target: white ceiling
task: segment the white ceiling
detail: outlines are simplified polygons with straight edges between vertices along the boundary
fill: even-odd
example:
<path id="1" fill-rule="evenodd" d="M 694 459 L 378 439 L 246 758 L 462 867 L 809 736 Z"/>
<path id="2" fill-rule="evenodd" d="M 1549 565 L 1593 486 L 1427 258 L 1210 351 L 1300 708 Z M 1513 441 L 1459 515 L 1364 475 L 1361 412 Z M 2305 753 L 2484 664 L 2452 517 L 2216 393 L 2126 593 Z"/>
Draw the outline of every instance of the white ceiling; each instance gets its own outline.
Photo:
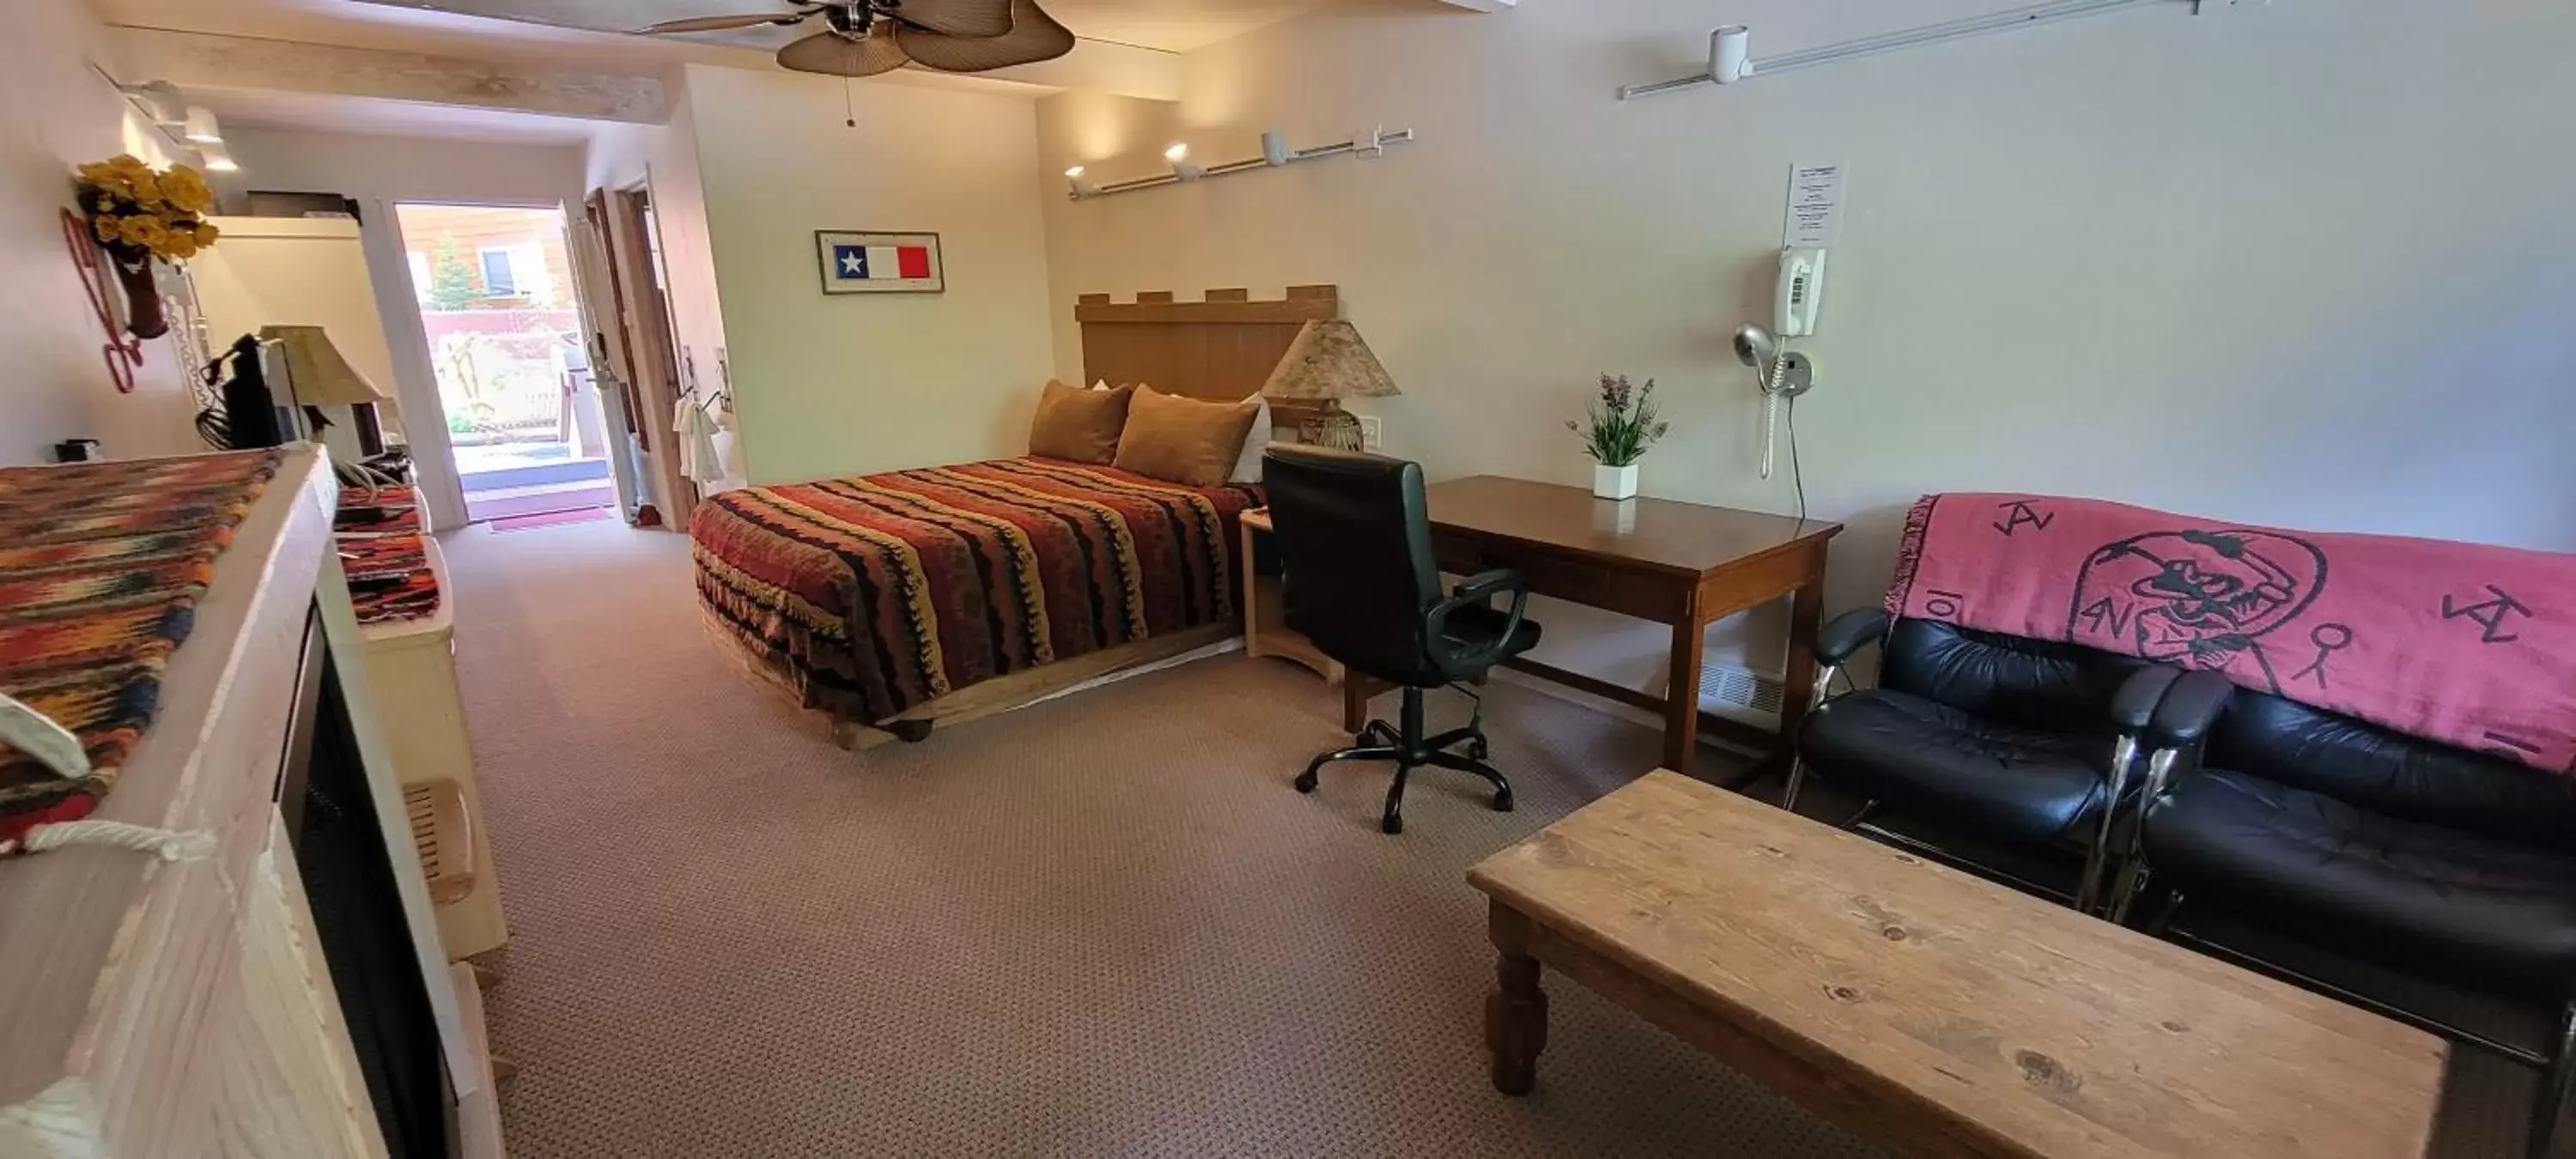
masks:
<path id="1" fill-rule="evenodd" d="M 635 75 L 670 75 L 684 62 L 769 69 L 771 51 L 800 33 L 764 27 L 721 36 L 641 37 L 622 30 L 680 16 L 787 9 L 789 0 L 89 0 L 101 19 L 113 25 L 436 55 L 492 62 Z M 582 140 L 594 127 L 585 122 L 497 110 L 461 108 L 351 96 L 244 89 L 191 91 L 226 121 L 238 125 L 549 144 Z M 1419 3 L 1423 0 L 1043 0 L 1048 10 L 1085 38 L 1165 52 L 1186 51 L 1333 3 Z M 907 83 L 976 85 L 990 81 L 925 72 Z"/>
<path id="2" fill-rule="evenodd" d="M 613 33 L 684 16 L 790 9 L 787 0 L 92 0 L 109 23 L 344 43 L 354 34 L 369 40 L 360 47 L 402 47 L 417 51 L 461 51 L 465 46 L 427 43 L 457 37 L 462 16 L 520 21 L 531 44 L 563 48 L 563 29 Z M 1336 0 L 1042 0 L 1048 11 L 1084 38 L 1174 52 L 1188 51 L 1326 5 Z M 610 46 L 584 45 L 648 63 L 668 58 L 644 38 L 614 37 Z M 683 52 L 689 43 L 783 44 L 782 30 L 756 29 L 738 39 L 719 34 L 671 41 Z M 402 43 L 381 43 L 389 34 Z"/>

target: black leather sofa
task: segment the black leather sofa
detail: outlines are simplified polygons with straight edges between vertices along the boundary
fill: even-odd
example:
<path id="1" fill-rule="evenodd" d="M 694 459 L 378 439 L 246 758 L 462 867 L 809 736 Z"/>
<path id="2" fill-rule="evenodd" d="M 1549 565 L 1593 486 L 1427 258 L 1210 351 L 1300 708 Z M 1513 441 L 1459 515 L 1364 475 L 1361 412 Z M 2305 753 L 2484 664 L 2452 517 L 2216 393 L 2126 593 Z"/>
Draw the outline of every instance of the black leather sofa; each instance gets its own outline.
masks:
<path id="1" fill-rule="evenodd" d="M 2150 759 L 2134 855 L 2112 901 L 2113 915 L 2544 1071 L 2527 1154 L 2548 1156 L 2576 1077 L 2576 835 L 2576 780 L 2491 756 L 2414 738 L 2275 696 L 2236 689 L 2218 672 L 2194 672 L 2168 690 L 2148 728 Z M 2555 1032 L 2538 1049 L 2509 1044 L 2298 974 L 2234 946 L 2178 932 L 2174 916 L 2187 905 L 2229 911 L 2278 932 L 2469 989 L 2544 1002 L 2559 1012 Z"/>
<path id="2" fill-rule="evenodd" d="M 1871 803 L 1846 826 L 2038 892 L 2059 894 L 2091 913 L 2117 868 L 2112 827 L 2137 773 L 2139 740 L 2180 669 L 2074 645 L 1977 631 L 1865 609 L 1840 616 L 1819 631 L 1816 707 L 1803 722 L 1782 806 L 1794 809 L 1806 778 L 1812 774 Z M 1873 820 L 1880 808 L 1936 824 L 1964 838 L 2048 854 L 2062 851 L 2083 860 L 2075 890 L 2055 891 Z M 1827 695 L 1844 665 L 1873 642 L 1881 646 L 1877 686 L 1836 697 Z"/>

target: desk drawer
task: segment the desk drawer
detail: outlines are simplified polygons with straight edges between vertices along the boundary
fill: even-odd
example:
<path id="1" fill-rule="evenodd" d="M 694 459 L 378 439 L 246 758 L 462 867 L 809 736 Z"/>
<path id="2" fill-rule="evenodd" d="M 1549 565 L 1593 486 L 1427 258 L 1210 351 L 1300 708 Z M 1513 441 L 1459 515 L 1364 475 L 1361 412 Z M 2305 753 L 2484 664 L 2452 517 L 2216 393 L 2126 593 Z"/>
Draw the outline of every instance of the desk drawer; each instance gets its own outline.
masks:
<path id="1" fill-rule="evenodd" d="M 1693 586 L 1689 581 L 1624 570 L 1587 557 L 1434 529 L 1434 547 L 1442 570 L 1464 576 L 1496 568 L 1509 568 L 1523 574 L 1536 594 L 1667 623 L 1675 622 L 1687 614 Z"/>

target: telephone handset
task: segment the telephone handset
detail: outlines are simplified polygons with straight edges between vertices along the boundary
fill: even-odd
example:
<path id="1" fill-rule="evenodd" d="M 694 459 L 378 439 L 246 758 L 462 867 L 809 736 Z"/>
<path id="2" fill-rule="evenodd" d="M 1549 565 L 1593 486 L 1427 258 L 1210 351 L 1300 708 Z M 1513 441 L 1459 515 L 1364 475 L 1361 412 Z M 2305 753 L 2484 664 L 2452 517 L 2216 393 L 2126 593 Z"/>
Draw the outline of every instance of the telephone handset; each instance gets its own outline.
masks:
<path id="1" fill-rule="evenodd" d="M 1760 476 L 1768 480 L 1774 471 L 1777 428 L 1784 399 L 1795 399 L 1813 387 L 1813 365 L 1806 355 L 1790 352 L 1781 339 L 1814 335 L 1821 306 L 1826 250 L 1793 246 L 1781 252 L 1773 330 L 1750 324 L 1740 328 L 1735 341 L 1738 358 L 1754 368 L 1764 397 L 1763 444 Z"/>
<path id="2" fill-rule="evenodd" d="M 1822 248 L 1794 248 L 1783 249 L 1781 256 L 1774 329 L 1780 337 L 1802 337 L 1814 335 L 1821 302 L 1826 255 Z"/>

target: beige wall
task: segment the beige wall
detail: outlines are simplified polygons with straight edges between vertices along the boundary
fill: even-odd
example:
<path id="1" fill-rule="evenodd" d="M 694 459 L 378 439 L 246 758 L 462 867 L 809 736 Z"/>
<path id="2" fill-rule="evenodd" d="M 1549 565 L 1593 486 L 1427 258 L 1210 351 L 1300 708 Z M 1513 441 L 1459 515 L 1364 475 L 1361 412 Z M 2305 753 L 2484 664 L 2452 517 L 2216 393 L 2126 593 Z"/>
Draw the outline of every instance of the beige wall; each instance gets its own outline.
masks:
<path id="1" fill-rule="evenodd" d="M 79 0 L 21 0 L 8 8 L 8 34 L 0 39 L 0 192 L 0 350 L 8 365 L 0 375 L 0 465 L 50 462 L 52 444 L 71 437 L 98 437 L 112 456 L 133 457 L 204 450 L 189 424 L 195 409 L 188 390 L 179 333 L 147 343 L 134 394 L 117 394 L 100 351 L 106 337 L 83 290 L 63 238 L 57 210 L 73 206 L 73 166 L 130 151 L 159 163 L 170 158 L 108 82 L 85 66 L 85 57 L 106 62 L 102 29 Z"/>
<path id="2" fill-rule="evenodd" d="M 849 85 L 857 126 L 844 125 L 844 83 L 816 76 L 689 67 L 684 88 L 704 193 L 704 214 L 738 405 L 744 465 L 752 482 L 783 482 L 979 459 L 1024 452 L 1027 417 L 1052 363 L 1047 264 L 1033 103 L 1025 98 L 900 85 Z M 824 295 L 815 250 L 815 230 L 940 232 L 948 289 L 941 295 Z M 701 376 L 715 372 L 700 352 Z"/>
<path id="3" fill-rule="evenodd" d="M 1340 282 L 1356 321 L 1407 392 L 1365 408 L 1385 416 L 1387 446 L 1445 476 L 1492 471 L 1581 484 L 1588 469 L 1562 425 L 1603 370 L 1659 379 L 1676 433 L 1643 462 L 1647 494 L 1779 511 L 1795 505 L 1789 479 L 1757 480 L 1759 401 L 1726 340 L 1739 320 L 1767 317 L 1787 169 L 1800 160 L 1849 164 L 1852 210 L 1830 264 L 1816 391 L 1798 410 L 1812 510 L 1852 524 L 1835 551 L 1834 606 L 1872 601 L 1886 580 L 1902 506 L 1925 490 L 2012 489 L 2093 495 L 2254 521 L 2576 549 L 2576 151 L 2567 148 L 2567 110 L 2576 106 L 2576 7 L 2553 0 L 2289 0 L 2245 14 L 2197 18 L 2169 5 L 1623 104 L 1617 86 L 1690 73 L 1720 18 L 1754 26 L 1757 56 L 1997 8 L 1986 0 L 1535 3 L 1498 15 L 1347 5 L 1192 53 L 1177 106 L 1073 94 L 1044 100 L 1039 114 L 1054 304 L 1079 293 Z M 1062 198 L 1064 166 L 1085 161 L 1099 181 L 1151 172 L 1176 134 L 1210 162 L 1257 154 L 1258 130 L 1277 126 L 1303 146 L 1381 122 L 1423 134 L 1377 161 L 1343 159 L 1078 204 Z M 1557 607 L 1546 610 L 1554 658 L 1640 688 L 1657 685 L 1664 655 L 1651 628 Z M 1722 625 L 1715 651 L 1776 663 L 1776 631 Z M 1077 334 L 1057 316 L 1056 366 L 1079 369 Z"/>

